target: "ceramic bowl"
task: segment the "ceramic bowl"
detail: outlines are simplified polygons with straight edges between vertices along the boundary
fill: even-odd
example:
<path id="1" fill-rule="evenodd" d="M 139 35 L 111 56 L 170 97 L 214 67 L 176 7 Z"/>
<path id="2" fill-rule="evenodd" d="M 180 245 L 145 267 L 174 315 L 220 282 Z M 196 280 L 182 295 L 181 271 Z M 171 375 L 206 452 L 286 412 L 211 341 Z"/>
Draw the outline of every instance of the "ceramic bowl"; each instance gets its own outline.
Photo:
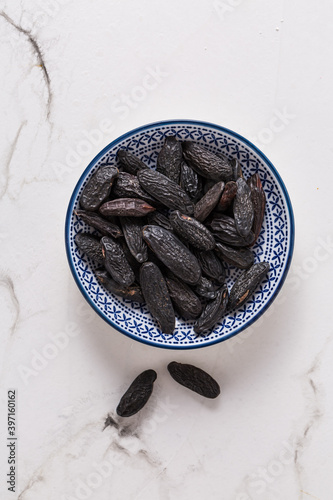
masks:
<path id="1" fill-rule="evenodd" d="M 109 144 L 93 159 L 81 176 L 74 190 L 69 203 L 65 227 L 65 238 L 68 261 L 74 278 L 84 297 L 94 310 L 112 327 L 133 339 L 157 347 L 177 349 L 188 349 L 208 346 L 228 339 L 244 330 L 252 324 L 270 307 L 284 283 L 292 258 L 294 238 L 294 223 L 292 207 L 287 190 L 277 170 L 260 150 L 249 141 L 238 134 L 221 126 L 203 122 L 186 120 L 175 120 L 149 124 L 126 133 Z M 119 148 L 129 149 L 151 168 L 155 167 L 158 153 L 166 135 L 175 135 L 178 140 L 194 140 L 213 152 L 220 152 L 230 158 L 237 158 L 241 163 L 245 179 L 257 171 L 260 176 L 267 200 L 264 222 L 261 233 L 253 249 L 256 261 L 268 261 L 270 265 L 270 272 L 253 294 L 242 307 L 228 313 L 207 336 L 199 336 L 193 330 L 193 321 L 187 321 L 177 318 L 174 335 L 164 335 L 145 306 L 113 295 L 97 282 L 94 272 L 95 264 L 75 246 L 74 238 L 78 232 L 95 233 L 92 229 L 75 216 L 72 211 L 79 207 L 79 199 L 83 189 L 89 179 L 100 166 L 108 163 L 117 164 L 116 155 Z M 227 281 L 229 288 L 242 271 L 229 267 L 227 271 Z"/>

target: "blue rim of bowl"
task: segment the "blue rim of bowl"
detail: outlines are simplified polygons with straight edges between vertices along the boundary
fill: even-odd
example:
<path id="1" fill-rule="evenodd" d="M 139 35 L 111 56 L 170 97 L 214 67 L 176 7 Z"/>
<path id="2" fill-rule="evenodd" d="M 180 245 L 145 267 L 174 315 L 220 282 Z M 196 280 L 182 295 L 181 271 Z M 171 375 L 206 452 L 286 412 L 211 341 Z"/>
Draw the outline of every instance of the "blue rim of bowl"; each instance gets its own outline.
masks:
<path id="1" fill-rule="evenodd" d="M 233 337 L 250 326 L 264 314 L 266 310 L 270 307 L 280 291 L 288 274 L 291 263 L 294 248 L 295 230 L 294 216 L 291 201 L 287 190 L 284 183 L 277 170 L 266 156 L 250 141 L 239 134 L 227 128 L 212 123 L 195 120 L 180 120 L 169 120 L 151 123 L 134 129 L 122 135 L 110 143 L 98 153 L 85 169 L 75 187 L 71 197 L 67 211 L 65 225 L 65 241 L 67 257 L 72 274 L 76 283 L 84 298 L 100 317 L 118 331 L 135 340 L 145 344 L 160 348 L 177 350 L 178 349 L 193 349 L 207 347 L 227 340 Z M 274 293 L 265 305 L 247 324 L 242 326 L 230 333 L 213 340 L 202 345 L 168 345 L 164 344 L 160 345 L 151 341 L 140 338 L 128 332 L 116 324 L 109 318 L 103 314 L 90 298 L 77 275 L 72 259 L 70 248 L 69 232 L 71 219 L 75 202 L 80 188 L 83 181 L 91 169 L 108 151 L 108 150 L 132 135 L 146 130 L 163 126 L 175 126 L 178 125 L 191 125 L 209 127 L 221 132 L 226 133 L 245 143 L 253 150 L 257 153 L 272 171 L 283 192 L 286 201 L 290 223 L 290 244 L 284 272 L 279 284 Z"/>

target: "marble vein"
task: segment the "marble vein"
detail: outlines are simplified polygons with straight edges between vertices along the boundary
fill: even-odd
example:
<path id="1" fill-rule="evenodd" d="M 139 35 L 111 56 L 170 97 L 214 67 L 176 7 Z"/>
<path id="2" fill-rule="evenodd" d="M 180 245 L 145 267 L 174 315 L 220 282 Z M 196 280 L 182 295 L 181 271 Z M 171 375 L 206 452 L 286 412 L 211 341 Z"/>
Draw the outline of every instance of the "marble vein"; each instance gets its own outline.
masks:
<path id="1" fill-rule="evenodd" d="M 27 492 L 37 483 L 42 481 L 43 480 L 43 476 L 41 475 L 36 475 L 31 478 L 27 485 L 18 496 L 17 500 L 23 500 L 24 497 Z"/>
<path id="2" fill-rule="evenodd" d="M 139 438 L 137 431 L 136 433 L 137 428 L 136 424 L 129 425 L 125 425 L 121 426 L 115 419 L 112 415 L 108 414 L 108 415 L 105 421 L 103 431 L 108 427 L 114 427 L 117 429 L 119 437 L 128 436 L 132 436 L 138 438 Z"/>
<path id="3" fill-rule="evenodd" d="M 24 126 L 26 125 L 27 121 L 23 121 L 18 129 L 13 142 L 10 147 L 8 158 L 5 164 L 4 174 L 5 182 L 1 193 L 0 194 L 0 199 L 3 198 L 7 191 L 9 183 L 10 169 L 11 162 L 18 142 L 21 133 Z"/>
<path id="4" fill-rule="evenodd" d="M 20 306 L 15 290 L 14 284 L 10 276 L 6 275 L 2 275 L 0 278 L 0 284 L 5 287 L 8 291 L 15 311 L 14 320 L 12 325 L 10 329 L 11 334 L 9 335 L 11 336 L 13 335 L 16 329 L 17 325 L 20 315 Z"/>
<path id="5" fill-rule="evenodd" d="M 119 425 L 110 414 L 106 418 L 104 426 L 103 431 L 109 426 L 114 427 L 117 429 L 119 429 Z"/>
<path id="6" fill-rule="evenodd" d="M 313 496 L 313 495 L 302 490 L 301 489 L 301 493 L 305 493 L 303 494 L 307 495 L 312 498 L 316 500 L 321 500 L 317 497 Z"/>
<path id="7" fill-rule="evenodd" d="M 326 341 L 323 347 L 314 359 L 310 368 L 305 373 L 306 387 L 307 387 L 305 396 L 310 397 L 309 409 L 308 407 L 309 418 L 305 424 L 301 435 L 295 443 L 294 456 L 294 465 L 296 476 L 299 486 L 300 491 L 299 500 L 301 500 L 304 492 L 303 487 L 303 468 L 300 462 L 301 455 L 310 438 L 310 431 L 315 425 L 322 418 L 323 414 L 321 407 L 321 393 L 319 388 L 313 378 L 314 374 L 320 369 L 323 353 L 326 351 L 327 345 L 333 340 L 329 337 Z"/>
<path id="8" fill-rule="evenodd" d="M 32 489 L 34 485 L 44 480 L 49 470 L 52 470 L 51 464 L 56 458 L 60 457 L 63 452 L 71 446 L 82 434 L 96 425 L 89 422 L 75 434 L 71 437 L 65 443 L 55 450 L 50 453 L 36 470 L 32 474 L 26 485 L 23 489 L 19 495 L 17 500 L 25 500 L 27 492 Z"/>
<path id="9" fill-rule="evenodd" d="M 115 419 L 111 414 L 108 414 L 104 426 L 103 431 L 108 427 L 112 427 L 116 429 L 117 433 L 116 436 L 116 440 L 113 440 L 106 450 L 104 456 L 112 449 L 116 449 L 124 453 L 129 456 L 133 457 L 132 451 L 127 448 L 125 444 L 126 443 L 122 444 L 123 438 L 129 437 L 133 437 L 137 439 L 140 444 L 137 451 L 137 456 L 142 458 L 152 466 L 160 466 L 160 461 L 156 457 L 152 457 L 148 450 L 143 448 L 141 445 L 141 440 L 139 434 L 137 430 L 138 426 L 137 424 L 131 425 L 122 425 L 118 422 Z"/>
<path id="10" fill-rule="evenodd" d="M 44 59 L 42 52 L 38 43 L 36 39 L 32 35 L 30 31 L 23 28 L 14 22 L 4 11 L 0 11 L 0 16 L 4 18 L 7 22 L 19 32 L 26 36 L 32 48 L 34 54 L 36 55 L 39 66 L 41 69 L 42 73 L 47 89 L 47 96 L 48 94 L 47 103 L 47 119 L 50 116 L 52 99 L 53 98 L 51 86 L 51 80 Z"/>

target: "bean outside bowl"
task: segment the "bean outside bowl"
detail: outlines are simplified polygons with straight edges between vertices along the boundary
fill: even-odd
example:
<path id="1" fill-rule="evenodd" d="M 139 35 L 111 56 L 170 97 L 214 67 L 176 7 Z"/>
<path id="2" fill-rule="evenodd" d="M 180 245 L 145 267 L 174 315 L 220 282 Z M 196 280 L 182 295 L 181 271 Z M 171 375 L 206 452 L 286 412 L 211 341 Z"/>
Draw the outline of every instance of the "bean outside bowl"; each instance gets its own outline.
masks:
<path id="1" fill-rule="evenodd" d="M 67 255 L 70 268 L 77 285 L 84 297 L 94 310 L 112 327 L 133 339 L 153 346 L 176 349 L 188 349 L 208 346 L 228 339 L 236 335 L 254 323 L 270 306 L 281 289 L 289 269 L 292 257 L 294 240 L 294 221 L 292 208 L 288 193 L 278 172 L 264 154 L 250 142 L 238 134 L 220 126 L 204 122 L 185 120 L 175 120 L 149 124 L 128 132 L 106 146 L 91 162 L 81 176 L 72 194 L 68 208 L 65 227 L 65 238 Z M 72 213 L 79 205 L 79 199 L 83 189 L 89 179 L 100 166 L 106 164 L 117 164 L 116 155 L 119 148 L 127 149 L 136 155 L 151 168 L 155 168 L 157 156 L 166 135 L 175 135 L 178 140 L 191 140 L 199 143 L 211 151 L 222 153 L 230 158 L 237 158 L 241 163 L 245 179 L 258 171 L 266 196 L 266 206 L 264 222 L 260 235 L 253 249 L 256 261 L 269 261 L 271 271 L 243 306 L 226 314 L 210 333 L 204 336 L 197 335 L 193 330 L 194 321 L 187 321 L 177 318 L 174 335 L 167 335 L 163 333 L 145 305 L 140 304 L 112 295 L 97 280 L 94 273 L 96 267 L 92 261 L 76 247 L 74 239 L 77 232 L 94 233 L 94 229 L 88 226 Z M 242 271 L 228 266 L 227 273 L 228 290 Z"/>

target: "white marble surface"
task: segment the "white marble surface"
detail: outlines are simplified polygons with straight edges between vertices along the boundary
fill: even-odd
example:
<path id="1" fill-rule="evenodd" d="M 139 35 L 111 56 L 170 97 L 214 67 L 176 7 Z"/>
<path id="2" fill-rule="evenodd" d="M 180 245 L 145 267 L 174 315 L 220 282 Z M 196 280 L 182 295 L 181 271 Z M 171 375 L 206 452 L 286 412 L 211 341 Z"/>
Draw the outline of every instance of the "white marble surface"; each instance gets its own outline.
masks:
<path id="1" fill-rule="evenodd" d="M 164 2 L 100 0 L 0 0 L 1 105 L 0 164 L 1 312 L 1 499 L 38 500 L 114 499 L 177 500 L 197 499 L 222 500 L 332 500 L 333 493 L 332 275 L 333 251 L 332 204 L 332 98 L 333 76 L 330 51 L 333 42 L 331 2 L 242 0 Z M 288 188 L 295 210 L 296 242 L 293 265 L 280 297 L 258 326 L 232 340 L 209 348 L 177 353 L 139 344 L 114 331 L 86 305 L 72 278 L 66 260 L 63 233 L 67 203 L 78 177 L 95 154 L 111 140 L 136 126 L 158 120 L 178 117 L 199 119 L 221 124 L 253 139 L 277 167 Z M 139 415 L 102 431 L 107 413 L 113 414 L 120 396 L 137 373 L 149 367 L 157 370 L 158 378 L 152 400 Z M 221 397 L 209 402 L 175 384 L 167 374 L 166 365 L 172 359 L 196 364 L 212 373 L 221 385 Z M 4 476 L 7 472 L 6 425 L 6 398 L 8 387 L 18 391 L 18 477 L 16 493 L 7 492 Z"/>

